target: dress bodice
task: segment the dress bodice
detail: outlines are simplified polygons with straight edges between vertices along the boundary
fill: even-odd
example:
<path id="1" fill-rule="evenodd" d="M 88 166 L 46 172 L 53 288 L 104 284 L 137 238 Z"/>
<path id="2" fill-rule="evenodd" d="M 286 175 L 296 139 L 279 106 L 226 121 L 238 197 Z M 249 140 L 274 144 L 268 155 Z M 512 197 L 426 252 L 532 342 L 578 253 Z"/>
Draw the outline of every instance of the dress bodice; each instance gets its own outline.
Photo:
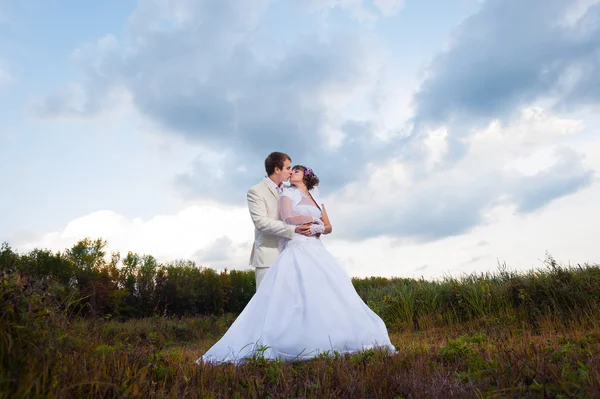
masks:
<path id="1" fill-rule="evenodd" d="M 293 209 L 297 214 L 319 218 L 321 218 L 322 214 L 321 210 L 315 205 L 313 204 L 303 204 L 301 203 L 294 206 Z"/>
<path id="2" fill-rule="evenodd" d="M 294 187 L 284 190 L 282 195 L 291 199 L 292 209 L 291 214 L 308 216 L 320 218 L 322 214 L 320 207 L 316 205 L 320 203 L 320 202 L 316 188 L 310 191 L 308 196 L 300 190 Z M 286 214 L 291 212 L 282 212 Z"/>
<path id="3" fill-rule="evenodd" d="M 309 196 L 294 187 L 289 189 L 284 190 L 283 196 L 287 197 L 291 200 L 286 203 L 287 208 L 282 210 L 282 216 L 284 220 L 295 220 L 294 224 L 300 224 L 309 222 L 314 218 L 322 218 L 322 211 L 317 205 L 319 201 L 316 191 L 311 191 Z M 295 233 L 292 240 L 280 239 L 279 244 L 280 250 L 289 245 L 302 245 L 307 243 L 320 244 L 320 240 L 315 236 L 306 236 Z"/>

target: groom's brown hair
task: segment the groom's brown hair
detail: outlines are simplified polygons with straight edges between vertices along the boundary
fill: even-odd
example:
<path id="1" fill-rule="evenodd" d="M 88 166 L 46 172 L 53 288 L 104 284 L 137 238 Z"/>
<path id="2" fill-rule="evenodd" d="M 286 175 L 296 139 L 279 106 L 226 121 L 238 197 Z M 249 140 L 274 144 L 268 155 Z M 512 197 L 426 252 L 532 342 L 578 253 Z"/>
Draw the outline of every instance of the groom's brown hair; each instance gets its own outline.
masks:
<path id="1" fill-rule="evenodd" d="M 268 176 L 272 175 L 275 171 L 275 168 L 280 168 L 278 169 L 283 170 L 285 161 L 288 160 L 291 162 L 290 156 L 284 153 L 280 152 L 271 152 L 265 160 L 265 170 Z"/>

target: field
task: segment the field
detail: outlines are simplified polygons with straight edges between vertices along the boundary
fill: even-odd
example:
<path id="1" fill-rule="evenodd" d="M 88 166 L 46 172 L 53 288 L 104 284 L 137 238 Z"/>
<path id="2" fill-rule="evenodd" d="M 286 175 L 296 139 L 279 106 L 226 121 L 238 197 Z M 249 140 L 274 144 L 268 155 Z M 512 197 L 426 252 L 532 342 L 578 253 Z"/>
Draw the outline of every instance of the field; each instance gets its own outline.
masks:
<path id="1" fill-rule="evenodd" d="M 100 263 L 88 241 L 85 262 L 73 256 L 73 249 L 61 255 L 45 251 L 17 254 L 5 244 L 0 252 L 0 398 L 42 397 L 113 398 L 135 397 L 264 398 L 316 397 L 347 398 L 492 397 L 600 397 L 600 265 L 563 266 L 548 256 L 546 269 L 519 273 L 500 268 L 496 274 L 473 275 L 436 281 L 376 278 L 352 280 L 360 295 L 385 320 L 398 353 L 392 356 L 372 350 L 344 357 L 332 352 L 308 362 L 284 363 L 264 360 L 258 355 L 243 365 L 194 365 L 194 361 L 220 337 L 235 318 L 235 313 L 224 310 L 243 305 L 253 273 L 209 272 L 192 264 L 156 265 L 151 282 L 142 272 L 144 261 L 126 270 L 119 264 L 117 274 L 105 274 L 111 263 Z M 217 277 L 226 289 L 219 303 L 207 295 L 176 284 L 179 274 L 197 270 L 200 276 Z M 188 294 L 197 299 L 176 305 L 169 302 L 169 295 L 182 302 Z"/>

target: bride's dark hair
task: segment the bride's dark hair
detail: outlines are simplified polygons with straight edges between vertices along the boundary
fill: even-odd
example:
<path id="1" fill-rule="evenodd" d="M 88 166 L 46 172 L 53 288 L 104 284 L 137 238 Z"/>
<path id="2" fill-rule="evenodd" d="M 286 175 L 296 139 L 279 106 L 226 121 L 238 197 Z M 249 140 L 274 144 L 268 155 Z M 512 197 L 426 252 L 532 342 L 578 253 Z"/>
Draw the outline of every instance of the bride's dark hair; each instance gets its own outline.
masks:
<path id="1" fill-rule="evenodd" d="M 301 170 L 304 172 L 304 176 L 303 181 L 309 191 L 319 184 L 319 178 L 314 174 L 313 170 L 302 165 L 296 165 L 291 169 L 294 170 Z"/>

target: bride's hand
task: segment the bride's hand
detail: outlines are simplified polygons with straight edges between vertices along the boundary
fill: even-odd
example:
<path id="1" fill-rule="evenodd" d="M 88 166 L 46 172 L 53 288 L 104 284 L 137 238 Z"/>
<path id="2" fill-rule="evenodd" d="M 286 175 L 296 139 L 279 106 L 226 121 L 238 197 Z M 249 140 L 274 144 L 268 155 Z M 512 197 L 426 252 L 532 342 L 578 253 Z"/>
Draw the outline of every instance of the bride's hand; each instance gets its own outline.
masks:
<path id="1" fill-rule="evenodd" d="M 319 224 L 315 224 L 317 223 L 310 225 L 310 229 L 311 235 L 316 235 L 324 233 L 325 229 L 325 227 L 323 223 Z"/>

